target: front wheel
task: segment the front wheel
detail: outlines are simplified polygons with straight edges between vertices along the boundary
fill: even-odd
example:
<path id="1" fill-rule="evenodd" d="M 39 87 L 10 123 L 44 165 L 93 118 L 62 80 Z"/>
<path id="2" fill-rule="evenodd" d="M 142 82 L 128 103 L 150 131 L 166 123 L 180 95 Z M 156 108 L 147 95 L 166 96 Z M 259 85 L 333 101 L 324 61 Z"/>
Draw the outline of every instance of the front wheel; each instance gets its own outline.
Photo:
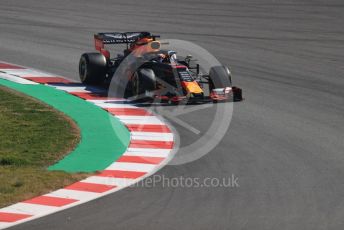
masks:
<path id="1" fill-rule="evenodd" d="M 137 70 L 133 75 L 130 82 L 131 94 L 134 100 L 140 99 L 144 100 L 151 99 L 153 98 L 149 96 L 146 94 L 153 91 L 156 89 L 156 78 L 153 70 L 144 68 Z"/>
<path id="2" fill-rule="evenodd" d="M 134 97 L 138 97 L 142 92 L 140 81 L 139 74 L 136 72 L 135 72 L 132 78 L 131 84 L 132 90 L 131 89 L 132 93 L 132 94 Z"/>

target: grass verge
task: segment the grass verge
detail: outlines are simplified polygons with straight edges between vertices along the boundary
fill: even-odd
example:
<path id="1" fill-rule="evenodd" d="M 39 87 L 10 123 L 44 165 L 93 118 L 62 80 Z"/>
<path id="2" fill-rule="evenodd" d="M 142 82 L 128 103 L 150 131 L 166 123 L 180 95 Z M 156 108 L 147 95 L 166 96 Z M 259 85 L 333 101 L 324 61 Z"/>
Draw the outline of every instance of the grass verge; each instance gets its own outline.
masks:
<path id="1" fill-rule="evenodd" d="M 61 113 L 46 105 L 32 98 L 16 92 L 7 88 L 0 86 L 0 208 L 13 203 L 31 198 L 65 186 L 86 177 L 86 174 L 72 174 L 56 171 L 48 171 L 47 167 L 53 164 L 71 151 L 78 143 L 80 139 L 79 130 L 73 121 Z"/>

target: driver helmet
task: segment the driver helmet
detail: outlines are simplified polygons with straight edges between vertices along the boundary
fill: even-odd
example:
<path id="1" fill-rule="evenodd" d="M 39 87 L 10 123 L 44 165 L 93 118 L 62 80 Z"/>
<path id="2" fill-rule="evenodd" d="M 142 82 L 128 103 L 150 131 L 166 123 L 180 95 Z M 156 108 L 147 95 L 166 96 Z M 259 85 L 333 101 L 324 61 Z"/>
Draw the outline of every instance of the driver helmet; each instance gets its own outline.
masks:
<path id="1" fill-rule="evenodd" d="M 168 56 L 162 53 L 160 53 L 159 55 L 158 53 L 158 58 L 159 62 L 163 62 L 166 61 L 167 57 Z"/>

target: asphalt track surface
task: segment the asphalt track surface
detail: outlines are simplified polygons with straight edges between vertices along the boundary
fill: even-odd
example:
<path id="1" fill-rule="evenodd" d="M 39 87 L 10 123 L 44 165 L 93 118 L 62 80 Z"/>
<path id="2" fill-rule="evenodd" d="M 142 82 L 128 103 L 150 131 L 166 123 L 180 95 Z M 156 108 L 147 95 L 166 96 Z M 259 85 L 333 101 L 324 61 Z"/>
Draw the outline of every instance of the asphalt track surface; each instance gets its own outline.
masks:
<path id="1" fill-rule="evenodd" d="M 102 31 L 125 31 L 146 30 L 161 34 L 165 37 L 189 40 L 202 46 L 218 57 L 220 61 L 231 66 L 235 77 L 235 83 L 243 88 L 246 100 L 235 104 L 233 117 L 230 128 L 218 146 L 210 153 L 198 160 L 184 165 L 166 167 L 157 173 L 166 177 L 227 177 L 234 173 L 239 179 L 240 188 L 169 188 L 158 186 L 151 188 L 129 188 L 89 203 L 18 226 L 12 229 L 38 230 L 53 229 L 200 229 L 344 229 L 344 223 L 344 90 L 344 4 L 341 0 L 317 1 L 288 0 L 284 1 L 253 0 L 207 1 L 126 1 L 122 3 L 111 1 L 62 1 L 2 0 L 0 7 L 0 58 L 7 61 L 33 67 L 76 79 L 78 58 L 82 52 L 92 50 L 92 33 Z M 197 112 L 197 121 L 194 115 L 183 116 L 185 120 L 202 128 L 211 118 L 212 111 L 205 109 Z M 192 139 L 196 135 L 175 124 L 183 142 Z"/>

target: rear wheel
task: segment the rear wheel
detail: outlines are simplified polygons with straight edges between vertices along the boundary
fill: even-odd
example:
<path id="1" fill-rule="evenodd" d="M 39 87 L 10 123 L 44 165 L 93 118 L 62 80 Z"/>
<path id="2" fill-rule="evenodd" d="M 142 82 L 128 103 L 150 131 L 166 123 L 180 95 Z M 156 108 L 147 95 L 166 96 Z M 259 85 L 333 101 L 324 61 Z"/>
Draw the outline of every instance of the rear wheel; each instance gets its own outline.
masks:
<path id="1" fill-rule="evenodd" d="M 87 84 L 92 84 L 94 85 L 103 83 L 106 77 L 107 69 L 107 62 L 105 56 L 99 53 L 85 53 L 81 56 L 79 64 L 79 76 L 82 83 Z"/>

